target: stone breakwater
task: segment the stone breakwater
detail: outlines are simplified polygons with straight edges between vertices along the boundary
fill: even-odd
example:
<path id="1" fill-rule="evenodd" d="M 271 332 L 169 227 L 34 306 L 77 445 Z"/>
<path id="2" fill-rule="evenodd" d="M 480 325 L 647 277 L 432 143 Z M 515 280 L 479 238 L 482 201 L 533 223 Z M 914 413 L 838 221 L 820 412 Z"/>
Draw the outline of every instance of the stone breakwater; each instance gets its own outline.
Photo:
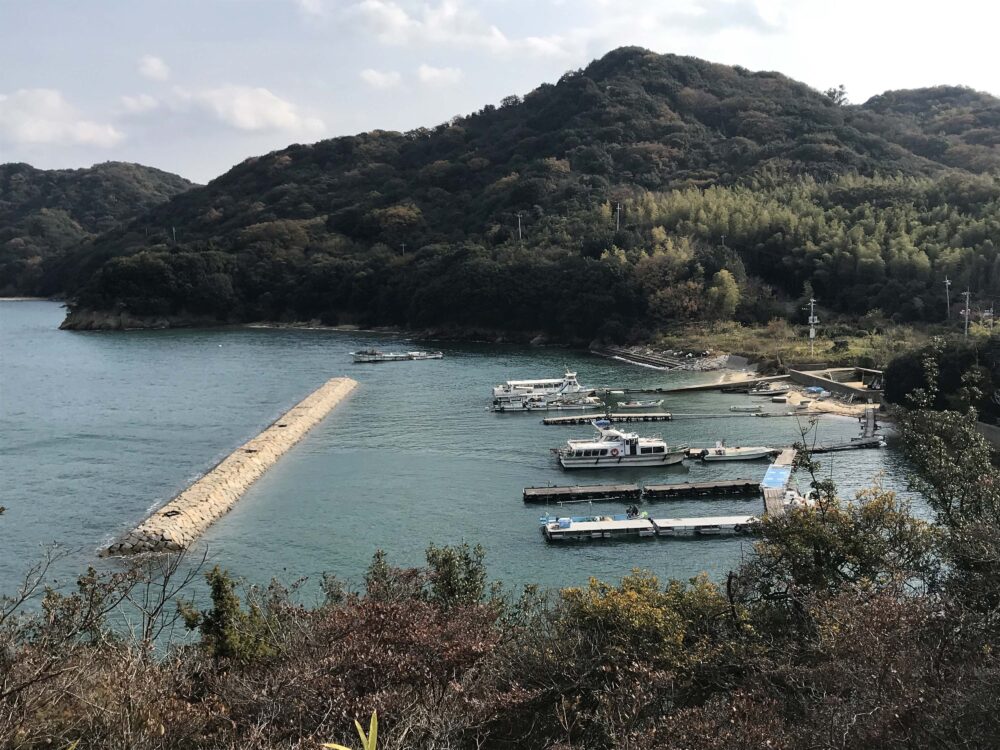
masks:
<path id="1" fill-rule="evenodd" d="M 217 519 L 231 509 L 247 489 L 288 450 L 300 440 L 357 386 L 357 382 L 349 378 L 333 378 L 291 409 L 257 436 L 237 449 L 206 474 L 150 516 L 138 526 L 106 549 L 103 555 L 121 555 L 186 549 Z"/>

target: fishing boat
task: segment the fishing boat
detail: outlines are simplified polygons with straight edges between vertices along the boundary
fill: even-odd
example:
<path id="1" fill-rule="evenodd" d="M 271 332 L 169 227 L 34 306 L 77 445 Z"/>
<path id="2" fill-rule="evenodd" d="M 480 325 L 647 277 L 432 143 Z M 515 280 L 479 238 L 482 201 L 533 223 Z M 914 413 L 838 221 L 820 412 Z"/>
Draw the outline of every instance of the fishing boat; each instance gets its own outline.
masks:
<path id="1" fill-rule="evenodd" d="M 681 463 L 687 452 L 687 446 L 669 446 L 659 437 L 641 437 L 636 433 L 630 433 L 611 428 L 608 420 L 597 420 L 591 423 L 598 432 L 598 437 L 584 440 L 568 440 L 566 447 L 554 450 L 563 469 L 584 468 L 622 468 L 636 466 L 661 466 Z"/>
<path id="2" fill-rule="evenodd" d="M 717 441 L 714 448 L 704 450 L 701 455 L 702 461 L 729 461 L 756 460 L 770 457 L 775 453 L 774 449 L 762 446 L 750 447 L 736 447 L 726 446 L 724 441 Z"/>
<path id="3" fill-rule="evenodd" d="M 351 353 L 354 363 L 369 363 L 382 362 L 439 359 L 443 358 L 443 353 L 439 351 L 435 352 L 420 351 L 400 352 L 383 352 L 377 349 L 371 348 Z"/>
<path id="4" fill-rule="evenodd" d="M 730 411 L 734 412 L 751 413 L 756 412 L 760 412 L 763 408 L 759 405 L 730 405 Z"/>
<path id="5" fill-rule="evenodd" d="M 492 392 L 493 398 L 508 396 L 526 395 L 531 396 L 543 396 L 581 394 L 590 396 L 594 396 L 594 389 L 586 388 L 579 383 L 576 372 L 566 371 L 562 378 L 527 380 L 510 380 L 500 385 L 494 386 Z"/>
<path id="6" fill-rule="evenodd" d="M 618 408 L 625 409 L 654 408 L 662 406 L 664 399 L 658 400 L 637 400 L 621 402 L 617 404 Z"/>
<path id="7" fill-rule="evenodd" d="M 775 385 L 769 382 L 765 382 L 751 388 L 748 392 L 750 396 L 766 396 L 773 397 L 787 394 L 791 390 L 789 386 L 780 385 L 782 386 Z"/>

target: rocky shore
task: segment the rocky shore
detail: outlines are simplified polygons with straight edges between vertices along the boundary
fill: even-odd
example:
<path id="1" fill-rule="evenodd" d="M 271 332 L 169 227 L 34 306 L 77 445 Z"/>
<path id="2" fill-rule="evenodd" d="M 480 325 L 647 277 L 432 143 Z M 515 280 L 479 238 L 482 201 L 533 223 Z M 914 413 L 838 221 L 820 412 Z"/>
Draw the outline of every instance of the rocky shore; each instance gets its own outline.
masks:
<path id="1" fill-rule="evenodd" d="M 300 402 L 257 436 L 237 449 L 201 478 L 104 551 L 102 555 L 121 555 L 186 549 L 217 519 L 229 511 L 247 489 L 290 448 L 300 440 L 357 386 L 357 382 L 349 378 L 333 378 Z"/>

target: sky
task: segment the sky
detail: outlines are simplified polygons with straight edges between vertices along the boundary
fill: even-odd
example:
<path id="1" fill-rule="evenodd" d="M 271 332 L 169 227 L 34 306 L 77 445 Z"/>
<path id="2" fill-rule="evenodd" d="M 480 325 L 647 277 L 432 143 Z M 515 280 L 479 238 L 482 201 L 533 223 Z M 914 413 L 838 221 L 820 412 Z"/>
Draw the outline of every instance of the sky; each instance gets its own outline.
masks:
<path id="1" fill-rule="evenodd" d="M 1000 5 L 982 0 L 639 0 L 0 0 L 0 162 L 23 161 L 40 168 L 76 168 L 110 160 L 140 162 L 204 183 L 248 157 L 284 147 L 374 129 L 401 130 L 434 125 L 552 81 L 619 46 L 633 45 L 761 70 L 776 70 L 820 90 L 843 83 L 853 103 L 887 90 L 944 84 L 965 85 L 1000 96 L 1000 70 L 996 50 Z"/>

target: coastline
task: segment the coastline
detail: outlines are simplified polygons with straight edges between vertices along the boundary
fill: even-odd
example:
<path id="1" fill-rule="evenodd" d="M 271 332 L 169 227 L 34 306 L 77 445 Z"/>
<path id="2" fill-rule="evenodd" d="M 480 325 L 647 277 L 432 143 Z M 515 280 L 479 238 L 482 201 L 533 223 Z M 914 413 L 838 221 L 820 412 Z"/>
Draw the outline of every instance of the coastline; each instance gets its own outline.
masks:
<path id="1" fill-rule="evenodd" d="M 59 326 L 61 330 L 84 331 L 110 331 L 157 330 L 183 328 L 197 328 L 288 329 L 392 334 L 427 341 L 447 341 L 504 344 L 519 344 L 568 348 L 587 348 L 589 342 L 581 339 L 573 341 L 554 339 L 539 331 L 510 332 L 479 327 L 449 326 L 415 329 L 409 329 L 398 326 L 363 326 L 356 324 L 325 325 L 318 320 L 300 321 L 271 321 L 223 322 L 213 318 L 194 315 L 138 316 L 123 312 L 104 312 L 84 310 L 70 310 Z"/>

